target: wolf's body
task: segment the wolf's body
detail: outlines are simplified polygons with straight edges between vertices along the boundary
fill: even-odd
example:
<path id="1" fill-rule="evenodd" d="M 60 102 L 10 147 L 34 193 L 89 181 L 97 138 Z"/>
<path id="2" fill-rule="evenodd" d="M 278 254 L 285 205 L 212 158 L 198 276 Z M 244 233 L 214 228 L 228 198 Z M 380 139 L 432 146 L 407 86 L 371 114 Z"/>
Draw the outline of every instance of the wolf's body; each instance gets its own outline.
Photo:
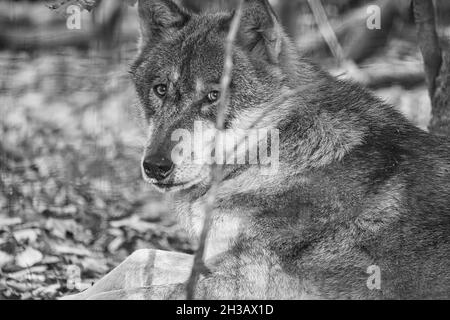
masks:
<path id="1" fill-rule="evenodd" d="M 280 128 L 282 133 L 281 166 L 278 176 L 261 177 L 251 169 L 224 182 L 221 187 L 216 214 L 220 216 L 211 234 L 219 236 L 209 243 L 223 244 L 224 238 L 230 237 L 230 245 L 213 266 L 214 274 L 201 285 L 203 298 L 344 298 L 361 299 L 384 298 L 450 298 L 450 147 L 445 141 L 431 136 L 412 126 L 400 116 L 357 87 L 330 79 L 323 91 L 310 100 L 302 97 L 303 103 L 321 111 L 310 124 L 292 104 L 292 112 Z M 182 198 L 178 213 L 183 221 L 199 212 L 201 198 Z M 374 265 L 381 269 L 381 290 L 369 290 L 367 268 Z M 347 150 L 338 150 L 346 146 L 333 144 L 332 140 L 346 133 L 351 140 L 357 135 L 359 141 Z M 306 169 L 305 163 L 309 157 L 314 159 Z M 305 139 L 311 139 L 307 145 L 300 142 Z M 354 125 L 345 124 L 351 118 Z M 187 222 L 189 230 L 196 228 Z M 218 251 L 225 251 L 222 246 Z"/>
<path id="2" fill-rule="evenodd" d="M 195 297 L 212 299 L 379 299 L 450 298 L 450 145 L 444 139 L 431 136 L 410 124 L 404 117 L 357 85 L 335 79 L 299 56 L 283 33 L 266 1 L 247 0 L 236 46 L 227 127 L 246 129 L 260 115 L 258 126 L 280 129 L 280 168 L 277 175 L 260 176 L 257 166 L 226 167 L 226 177 L 220 186 L 214 212 L 215 220 L 208 243 L 207 260 L 211 273 L 199 282 Z M 202 99 L 220 79 L 223 63 L 224 41 L 232 15 L 228 13 L 190 15 L 169 0 L 139 1 L 143 37 L 141 54 L 133 68 L 138 94 L 149 121 L 150 138 L 145 157 L 161 153 L 166 157 L 173 145 L 169 137 L 176 128 L 192 128 L 193 121 L 214 122 L 217 106 L 205 104 Z M 180 222 L 197 237 L 203 223 L 202 208 L 209 185 L 207 169 L 178 166 L 163 183 L 147 178 L 164 190 L 177 189 L 175 204 Z M 148 298 L 181 297 L 159 288 L 139 289 Z M 299 88 L 305 88 L 279 105 L 268 107 L 270 102 L 287 90 Z M 378 269 L 381 280 L 379 289 L 372 287 L 367 271 Z M 155 96 L 151 88 L 162 82 L 167 84 L 164 98 Z M 125 291 L 115 297 L 127 297 Z"/>

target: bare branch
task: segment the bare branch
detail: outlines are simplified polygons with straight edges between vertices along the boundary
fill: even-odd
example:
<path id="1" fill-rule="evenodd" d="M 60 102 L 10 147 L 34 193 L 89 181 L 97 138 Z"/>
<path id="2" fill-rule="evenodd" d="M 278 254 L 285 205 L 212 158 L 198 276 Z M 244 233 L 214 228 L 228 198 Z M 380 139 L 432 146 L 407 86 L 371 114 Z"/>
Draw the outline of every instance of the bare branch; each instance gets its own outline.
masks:
<path id="1" fill-rule="evenodd" d="M 207 240 L 210 228 L 213 221 L 213 210 L 216 198 L 218 187 L 222 179 L 223 173 L 222 167 L 215 164 L 211 173 L 212 186 L 207 195 L 206 203 L 204 205 L 203 210 L 205 217 L 204 224 L 200 238 L 199 247 L 195 255 L 192 271 L 187 287 L 187 299 L 192 300 L 195 295 L 195 288 L 200 275 L 205 268 L 203 259 Z M 226 42 L 225 53 L 224 68 L 221 83 L 221 94 L 218 109 L 217 121 L 216 125 L 217 131 L 224 129 L 225 123 L 225 116 L 228 110 L 229 92 L 229 88 L 231 80 L 233 65 L 233 57 L 232 55 L 234 42 L 237 36 L 243 11 L 243 0 L 240 0 L 236 11 L 232 21 Z"/>

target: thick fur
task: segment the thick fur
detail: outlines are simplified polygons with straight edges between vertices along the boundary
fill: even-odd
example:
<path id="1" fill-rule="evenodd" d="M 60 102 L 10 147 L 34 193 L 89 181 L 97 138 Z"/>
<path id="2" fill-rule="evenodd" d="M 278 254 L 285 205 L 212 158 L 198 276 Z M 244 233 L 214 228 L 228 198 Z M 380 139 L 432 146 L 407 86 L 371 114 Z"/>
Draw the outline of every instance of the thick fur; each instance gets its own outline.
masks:
<path id="1" fill-rule="evenodd" d="M 301 58 L 285 35 L 268 3 L 262 0 L 247 0 L 235 49 L 229 111 L 226 120 L 227 128 L 248 128 L 255 114 L 264 114 L 259 125 L 280 129 L 280 169 L 277 175 L 262 176 L 255 166 L 225 167 L 226 177 L 220 187 L 214 213 L 215 220 L 208 245 L 208 263 L 211 273 L 200 282 L 197 289 L 197 297 L 211 299 L 388 299 L 450 298 L 450 145 L 447 141 L 424 132 L 409 123 L 403 116 L 358 85 L 335 79 L 315 65 Z M 139 1 L 143 34 L 141 53 L 132 69 L 139 97 L 149 123 L 149 140 L 146 153 L 169 152 L 173 146 L 170 134 L 177 128 L 192 129 L 195 120 L 211 123 L 215 121 L 217 105 L 204 104 L 203 96 L 218 85 L 222 74 L 225 38 L 233 15 L 228 12 L 194 14 L 188 12 L 169 0 Z M 203 216 L 201 208 L 209 187 L 208 168 L 178 166 L 172 177 L 172 183 L 186 186 L 177 190 L 174 202 L 181 223 L 196 237 L 201 229 Z M 381 290 L 370 290 L 366 284 L 368 278 L 367 269 L 374 264 L 381 269 Z M 151 88 L 162 81 L 168 84 L 168 96 L 163 99 L 156 97 Z M 304 88 L 278 106 L 269 104 L 288 90 L 293 90 Z"/>

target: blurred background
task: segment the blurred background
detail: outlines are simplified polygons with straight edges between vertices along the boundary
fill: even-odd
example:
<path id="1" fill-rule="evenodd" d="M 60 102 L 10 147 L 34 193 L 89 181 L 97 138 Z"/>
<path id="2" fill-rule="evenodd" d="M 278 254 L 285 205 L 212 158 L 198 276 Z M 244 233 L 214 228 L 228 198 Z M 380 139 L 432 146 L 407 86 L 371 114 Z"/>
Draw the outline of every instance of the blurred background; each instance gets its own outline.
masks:
<path id="1" fill-rule="evenodd" d="M 133 1 L 101 0 L 93 10 L 81 12 L 80 28 L 70 29 L 67 24 L 67 5 L 77 1 L 61 1 L 66 4 L 49 9 L 56 1 L 4 1 L 0 2 L 0 289 L 0 299 L 53 299 L 82 290 L 104 275 L 137 249 L 151 248 L 192 253 L 195 246 L 175 224 L 168 208 L 169 199 L 164 198 L 142 182 L 139 164 L 145 131 L 136 104 L 134 90 L 128 75 L 128 68 L 137 53 L 138 23 L 136 6 L 129 6 Z M 323 7 L 317 7 L 317 0 L 272 0 L 287 32 L 297 44 L 300 51 L 337 76 L 359 82 L 393 105 L 420 127 L 426 129 L 430 120 L 431 107 L 409 1 L 322 0 Z M 185 5 L 195 12 L 213 4 L 231 5 L 234 1 L 212 0 L 184 0 Z M 439 34 L 449 34 L 445 19 L 450 13 L 450 1 L 439 0 Z M 381 9 L 381 29 L 369 29 L 366 24 L 371 15 L 367 10 L 373 3 Z M 336 41 L 326 41 L 316 22 L 331 26 Z"/>

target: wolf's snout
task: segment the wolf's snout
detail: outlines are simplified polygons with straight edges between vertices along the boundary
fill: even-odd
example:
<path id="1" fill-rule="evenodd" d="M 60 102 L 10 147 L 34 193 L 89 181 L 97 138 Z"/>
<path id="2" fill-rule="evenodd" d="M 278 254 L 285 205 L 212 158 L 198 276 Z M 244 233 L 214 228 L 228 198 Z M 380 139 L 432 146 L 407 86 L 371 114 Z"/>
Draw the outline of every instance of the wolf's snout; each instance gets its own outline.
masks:
<path id="1" fill-rule="evenodd" d="M 161 181 L 165 179 L 173 172 L 174 168 L 174 163 L 169 159 L 164 157 L 158 156 L 151 156 L 146 158 L 143 162 L 143 167 L 144 171 L 148 178 L 153 179 L 157 181 Z"/>

